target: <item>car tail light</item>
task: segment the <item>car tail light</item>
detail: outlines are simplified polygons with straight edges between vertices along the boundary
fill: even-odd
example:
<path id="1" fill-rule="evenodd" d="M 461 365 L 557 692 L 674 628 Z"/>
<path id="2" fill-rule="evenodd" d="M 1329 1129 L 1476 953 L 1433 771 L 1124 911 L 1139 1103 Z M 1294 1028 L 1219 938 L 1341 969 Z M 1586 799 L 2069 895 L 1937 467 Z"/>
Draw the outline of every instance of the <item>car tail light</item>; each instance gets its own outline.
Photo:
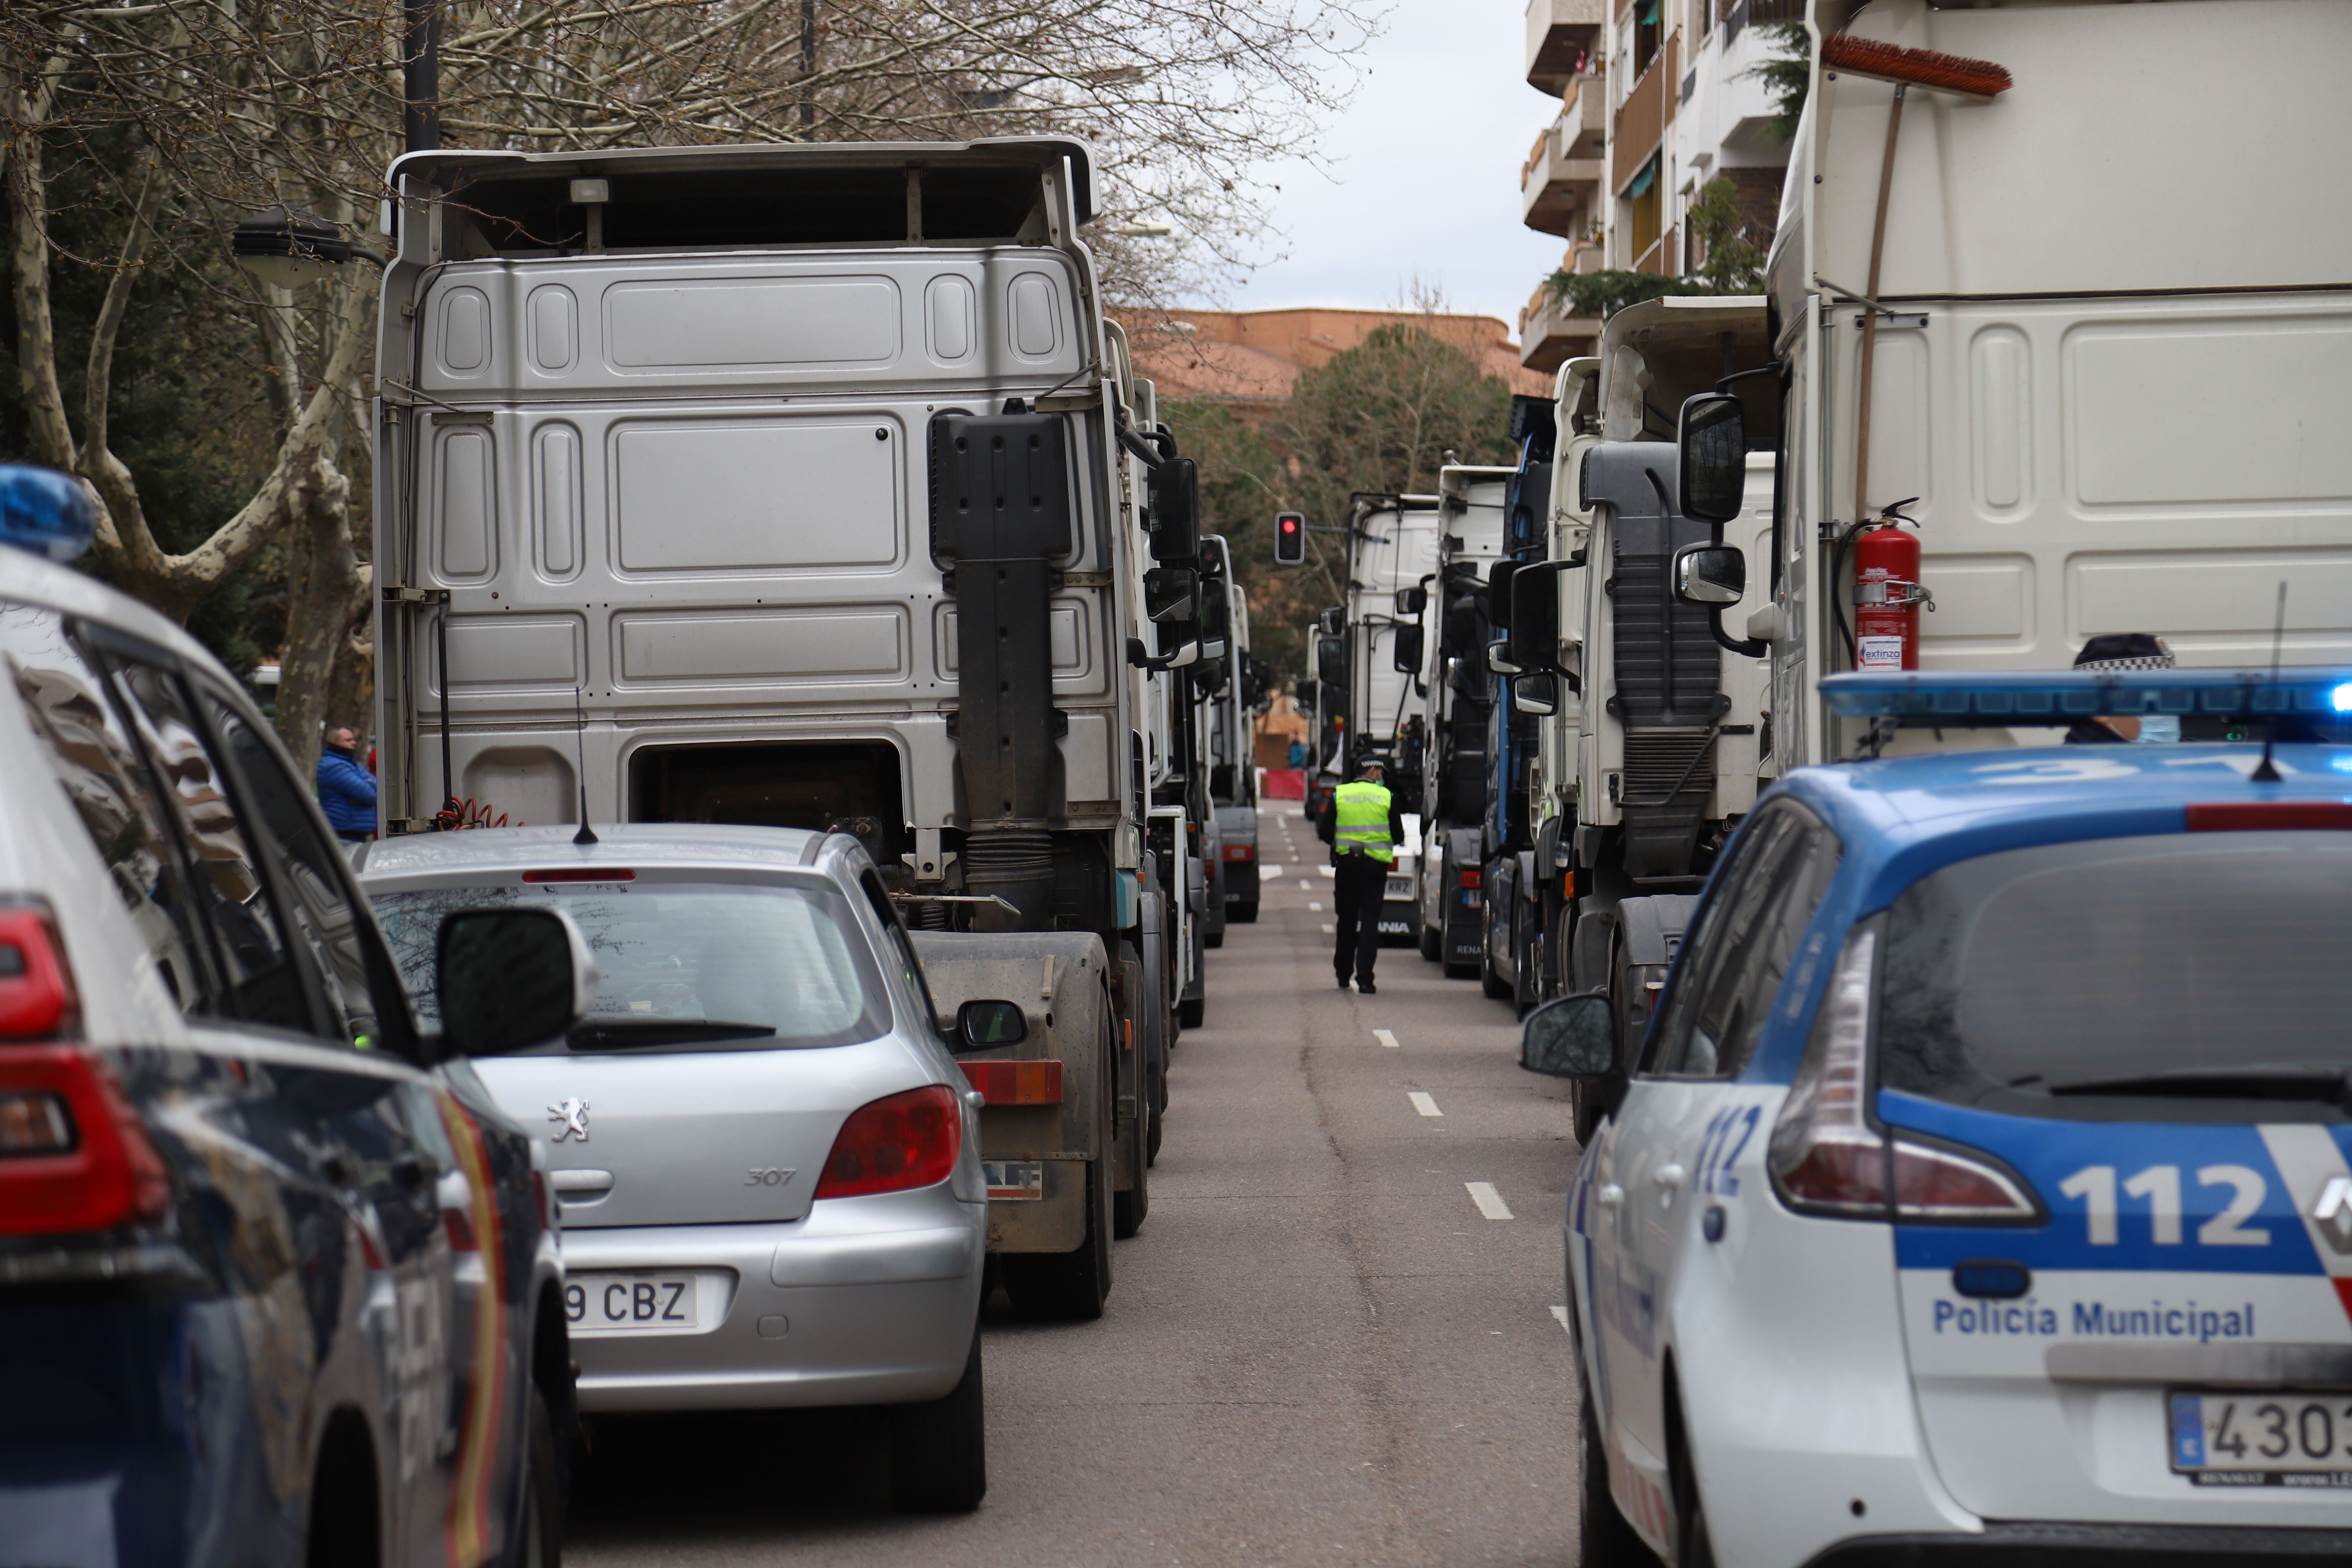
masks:
<path id="1" fill-rule="evenodd" d="M 58 931 L 51 916 L 45 909 L 19 906 L 0 910 L 0 1040 L 51 1039 L 71 1033 L 79 1023 L 78 994 Z"/>
<path id="2" fill-rule="evenodd" d="M 0 1045 L 0 1235 L 37 1235 L 101 1230 L 163 1213 L 169 1194 L 165 1169 L 108 1067 L 77 1045 Z"/>
<path id="3" fill-rule="evenodd" d="M 1223 858 L 1230 863 L 1239 862 L 1244 863 L 1254 862 L 1255 854 L 1255 845 L 1238 843 L 1227 843 L 1223 848 Z"/>
<path id="4" fill-rule="evenodd" d="M 1482 871 L 1479 868 L 1462 868 L 1458 873 L 1460 888 L 1466 889 L 1480 889 L 1482 885 Z"/>
<path id="5" fill-rule="evenodd" d="M 2352 829 L 2352 801 L 2247 801 L 2188 805 L 2185 825 L 2189 831 L 2327 830 Z"/>
<path id="6" fill-rule="evenodd" d="M 1871 1028 L 1877 929 L 1866 924 L 1850 936 L 1831 979 L 1811 1045 L 1771 1135 L 1767 1157 L 1774 1187 L 1786 1205 L 1799 1212 L 1830 1216 L 1951 1223 L 2038 1223 L 2042 1212 L 2025 1183 L 1988 1154 L 1902 1138 L 1887 1140 L 1869 1122 L 1866 1048 Z"/>
<path id="7" fill-rule="evenodd" d="M 852 1113 L 840 1131 L 828 1155 L 814 1195 L 818 1198 L 856 1196 L 917 1188 L 941 1182 L 950 1174 L 961 1151 L 962 1125 L 958 1095 L 946 1086 L 932 1085 L 873 1101 Z"/>

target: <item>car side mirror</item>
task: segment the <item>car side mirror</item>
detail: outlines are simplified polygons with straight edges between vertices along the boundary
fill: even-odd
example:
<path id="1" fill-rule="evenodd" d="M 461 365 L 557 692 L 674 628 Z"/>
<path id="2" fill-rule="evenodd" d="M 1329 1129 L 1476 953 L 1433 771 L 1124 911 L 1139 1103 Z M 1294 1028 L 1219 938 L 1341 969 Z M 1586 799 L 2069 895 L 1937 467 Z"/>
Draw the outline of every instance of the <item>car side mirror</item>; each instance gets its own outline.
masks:
<path id="1" fill-rule="evenodd" d="M 1507 639 L 1497 639 L 1487 646 L 1486 652 L 1488 669 L 1493 673 L 1507 676 L 1516 676 L 1524 672 L 1509 657 L 1510 645 Z"/>
<path id="2" fill-rule="evenodd" d="M 960 1005 L 954 1042 L 958 1049 L 982 1049 L 1021 1043 L 1026 1037 L 1025 1016 L 1018 1005 L 1006 1000 L 971 1000 Z"/>
<path id="3" fill-rule="evenodd" d="M 1396 627 L 1392 654 L 1392 667 L 1396 671 L 1408 674 L 1416 674 L 1421 670 L 1424 648 L 1423 627 L 1416 624 Z"/>
<path id="4" fill-rule="evenodd" d="M 1687 517 L 1714 523 L 1728 522 L 1741 510 L 1746 485 L 1746 444 L 1744 407 L 1738 396 L 1712 392 L 1695 395 L 1685 402 L 1678 416 L 1677 439 L 1679 510 Z"/>
<path id="5" fill-rule="evenodd" d="M 1524 1070 L 1588 1082 L 1606 1079 L 1618 1071 L 1615 1009 L 1607 994 L 1598 992 L 1560 998 L 1539 1006 L 1528 1015 L 1522 1027 L 1521 1065 Z"/>
<path id="6" fill-rule="evenodd" d="M 1199 521 L 1197 463 L 1192 458 L 1174 458 L 1151 470 L 1148 485 L 1153 528 L 1150 535 L 1150 552 L 1153 561 L 1194 567 L 1202 552 Z"/>
<path id="7" fill-rule="evenodd" d="M 498 1056 L 527 1048 L 562 1035 L 589 1016 L 596 999 L 599 973 L 589 944 L 569 916 L 556 910 L 505 908 L 462 910 L 446 917 L 438 933 L 436 952 L 437 998 L 447 1054 L 467 1057 Z"/>
<path id="8" fill-rule="evenodd" d="M 1718 608 L 1737 604 L 1746 594 L 1746 572 L 1744 555 L 1738 548 L 1726 545 L 1693 545 L 1678 552 L 1675 561 L 1674 593 L 1681 602 L 1706 608 Z"/>
<path id="9" fill-rule="evenodd" d="M 1418 617 L 1425 612 L 1427 601 L 1427 590 L 1425 586 L 1416 585 L 1396 591 L 1394 598 L 1395 611 L 1399 616 Z"/>
<path id="10" fill-rule="evenodd" d="M 1514 707 L 1523 712 L 1540 717 L 1552 715 L 1557 710 L 1557 677 L 1549 673 L 1530 673 L 1513 679 L 1511 689 Z"/>
<path id="11" fill-rule="evenodd" d="M 1510 578 L 1510 605 L 1507 642 L 1510 661 L 1528 673 L 1556 670 L 1559 664 L 1559 572 L 1549 565 L 1529 564 L 1524 566 Z"/>

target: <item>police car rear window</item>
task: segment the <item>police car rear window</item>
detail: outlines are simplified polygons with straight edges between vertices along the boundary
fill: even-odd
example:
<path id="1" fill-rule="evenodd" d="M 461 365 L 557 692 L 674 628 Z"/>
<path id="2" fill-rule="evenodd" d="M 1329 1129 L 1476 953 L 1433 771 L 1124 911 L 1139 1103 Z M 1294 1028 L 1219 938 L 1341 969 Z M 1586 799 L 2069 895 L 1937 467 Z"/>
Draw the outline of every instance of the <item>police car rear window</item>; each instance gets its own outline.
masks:
<path id="1" fill-rule="evenodd" d="M 1877 1049 L 1881 1086 L 2000 1111 L 2084 1120 L 2244 1121 L 2249 1110 L 2341 1119 L 2352 1096 L 2352 833 L 2261 832 L 2128 837 L 2017 849 L 1955 863 L 1913 885 L 1890 910 L 1879 996 Z"/>

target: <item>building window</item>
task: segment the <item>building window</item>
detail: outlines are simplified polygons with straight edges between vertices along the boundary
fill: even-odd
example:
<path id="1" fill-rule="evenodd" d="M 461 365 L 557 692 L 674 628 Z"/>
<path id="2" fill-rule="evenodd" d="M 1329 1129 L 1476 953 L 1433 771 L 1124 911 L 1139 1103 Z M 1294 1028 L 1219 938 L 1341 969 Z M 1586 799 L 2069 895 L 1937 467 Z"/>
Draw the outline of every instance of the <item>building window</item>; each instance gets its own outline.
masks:
<path id="1" fill-rule="evenodd" d="M 1663 259 L 1648 269 L 1642 265 L 1661 237 L 1662 188 L 1659 177 L 1661 153 L 1654 153 L 1629 184 L 1625 195 L 1631 209 L 1629 252 L 1629 265 L 1636 269 L 1664 270 Z"/>
<path id="2" fill-rule="evenodd" d="M 1658 55 L 1662 43 L 1661 0 L 1636 0 L 1633 37 L 1633 74 L 1637 78 L 1646 71 Z"/>

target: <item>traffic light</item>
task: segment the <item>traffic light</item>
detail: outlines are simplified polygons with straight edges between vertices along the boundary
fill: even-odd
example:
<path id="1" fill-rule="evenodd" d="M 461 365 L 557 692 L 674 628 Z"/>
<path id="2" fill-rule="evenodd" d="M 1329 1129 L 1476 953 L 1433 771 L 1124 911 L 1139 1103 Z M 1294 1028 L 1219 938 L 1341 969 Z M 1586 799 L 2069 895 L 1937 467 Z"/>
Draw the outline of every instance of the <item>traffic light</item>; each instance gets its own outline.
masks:
<path id="1" fill-rule="evenodd" d="M 1290 565 L 1303 564 L 1305 556 L 1306 520 L 1303 513 L 1293 511 L 1277 512 L 1275 521 L 1276 536 L 1275 543 L 1275 560 L 1276 564 Z"/>

